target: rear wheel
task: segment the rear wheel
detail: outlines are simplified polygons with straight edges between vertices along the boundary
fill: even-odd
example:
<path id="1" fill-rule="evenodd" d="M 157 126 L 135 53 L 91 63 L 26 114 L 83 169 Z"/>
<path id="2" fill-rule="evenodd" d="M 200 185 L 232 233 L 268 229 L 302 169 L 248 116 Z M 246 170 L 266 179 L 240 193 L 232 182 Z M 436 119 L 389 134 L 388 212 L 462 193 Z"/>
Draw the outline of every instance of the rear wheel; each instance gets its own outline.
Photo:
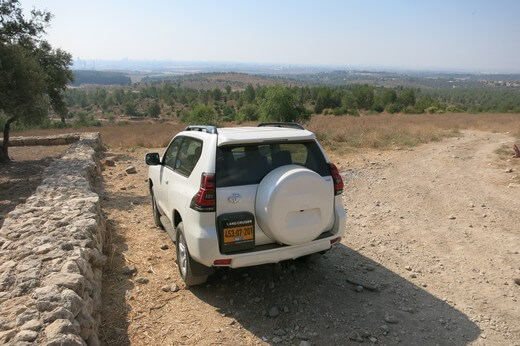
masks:
<path id="1" fill-rule="evenodd" d="M 186 285 L 191 286 L 202 284 L 207 281 L 208 275 L 194 275 L 193 271 L 193 267 L 195 262 L 190 256 L 188 248 L 184 234 L 183 224 L 182 222 L 177 225 L 176 232 L 176 242 L 177 262 L 181 276 Z M 200 264 L 197 265 L 202 266 Z"/>
<path id="2" fill-rule="evenodd" d="M 152 201 L 152 205 L 154 222 L 155 225 L 160 228 L 163 229 L 163 226 L 160 220 L 160 216 L 161 216 L 157 206 L 156 200 L 153 191 L 153 189 L 150 189 L 151 197 Z"/>

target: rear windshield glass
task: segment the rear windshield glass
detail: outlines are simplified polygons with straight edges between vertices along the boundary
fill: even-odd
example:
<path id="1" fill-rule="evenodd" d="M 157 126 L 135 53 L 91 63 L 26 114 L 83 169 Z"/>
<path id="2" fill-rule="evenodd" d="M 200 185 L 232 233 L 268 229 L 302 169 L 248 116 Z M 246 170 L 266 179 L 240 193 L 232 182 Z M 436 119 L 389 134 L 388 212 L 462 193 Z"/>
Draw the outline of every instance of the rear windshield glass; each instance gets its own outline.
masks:
<path id="1" fill-rule="evenodd" d="M 303 166 L 323 176 L 330 175 L 327 164 L 323 155 L 316 142 L 310 141 L 308 142 L 291 142 L 260 144 L 245 144 L 226 146 L 217 148 L 217 156 L 216 179 L 217 187 L 223 187 L 241 185 L 258 184 L 270 171 L 281 166 L 293 164 Z"/>

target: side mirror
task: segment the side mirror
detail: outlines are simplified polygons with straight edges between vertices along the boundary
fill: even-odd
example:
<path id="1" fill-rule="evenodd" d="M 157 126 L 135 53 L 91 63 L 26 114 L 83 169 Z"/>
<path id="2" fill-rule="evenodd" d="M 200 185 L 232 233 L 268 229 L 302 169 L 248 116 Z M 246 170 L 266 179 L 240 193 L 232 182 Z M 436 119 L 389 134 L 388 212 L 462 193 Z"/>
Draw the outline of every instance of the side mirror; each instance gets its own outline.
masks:
<path id="1" fill-rule="evenodd" d="M 156 165 L 160 165 L 160 157 L 158 153 L 147 153 L 145 157 L 145 160 L 146 164 L 151 166 Z"/>

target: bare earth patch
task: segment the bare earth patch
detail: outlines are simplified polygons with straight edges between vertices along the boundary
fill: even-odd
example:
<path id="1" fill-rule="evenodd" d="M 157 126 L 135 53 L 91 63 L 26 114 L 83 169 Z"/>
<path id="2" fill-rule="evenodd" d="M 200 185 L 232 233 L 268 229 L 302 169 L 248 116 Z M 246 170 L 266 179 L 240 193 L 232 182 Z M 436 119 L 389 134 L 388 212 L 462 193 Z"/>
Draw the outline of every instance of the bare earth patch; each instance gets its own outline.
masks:
<path id="1" fill-rule="evenodd" d="M 44 168 L 48 166 L 54 158 L 58 157 L 65 152 L 68 146 L 37 146 L 33 147 L 13 147 L 9 149 L 11 161 L 9 164 L 0 164 L 0 228 L 7 214 L 15 208 L 18 204 L 23 203 L 33 192 L 41 182 L 41 174 Z"/>
<path id="2" fill-rule="evenodd" d="M 280 264 L 216 272 L 204 286 L 188 289 L 183 285 L 176 266 L 174 245 L 165 233 L 154 227 L 147 184 L 147 171 L 143 159 L 146 149 L 112 149 L 106 154 L 116 159 L 116 167 L 106 167 L 103 175 L 106 192 L 103 203 L 112 234 L 109 263 L 104 269 L 103 295 L 104 305 L 101 341 L 109 345 L 192 344 L 299 344 L 304 341 L 314 344 L 355 344 L 359 342 L 386 344 L 520 344 L 520 287 L 512 281 L 520 275 L 520 189 L 507 187 L 514 174 L 520 172 L 520 163 L 502 161 L 494 151 L 514 141 L 509 135 L 465 131 L 462 136 L 424 145 L 412 150 L 373 151 L 344 155 L 334 152 L 332 157 L 346 177 L 345 204 L 348 211 L 347 234 L 341 243 L 315 262 L 290 261 Z M 125 168 L 130 165 L 137 167 L 137 174 L 125 175 Z M 504 165 L 512 166 L 514 173 L 505 173 Z M 176 284 L 180 290 L 164 291 Z"/>

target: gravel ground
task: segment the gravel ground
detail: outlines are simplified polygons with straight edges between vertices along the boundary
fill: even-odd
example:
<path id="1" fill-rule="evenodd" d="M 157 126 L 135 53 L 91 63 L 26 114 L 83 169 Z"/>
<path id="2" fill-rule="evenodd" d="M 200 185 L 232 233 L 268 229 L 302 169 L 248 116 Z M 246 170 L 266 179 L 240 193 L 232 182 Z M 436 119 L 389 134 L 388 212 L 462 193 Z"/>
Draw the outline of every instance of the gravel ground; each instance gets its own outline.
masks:
<path id="1" fill-rule="evenodd" d="M 112 237 L 108 264 L 104 269 L 103 296 L 105 306 L 101 340 L 108 345 L 195 344 L 278 344 L 305 345 L 373 343 L 388 344 L 462 345 L 467 344 L 520 345 L 520 286 L 513 281 L 520 276 L 520 189 L 510 183 L 520 171 L 520 161 L 501 159 L 493 152 L 504 144 L 513 144 L 509 135 L 466 131 L 462 137 L 422 146 L 413 150 L 393 150 L 380 153 L 372 151 L 346 155 L 331 154 L 332 160 L 338 164 L 346 179 L 344 198 L 348 213 L 347 234 L 341 243 L 314 262 L 290 261 L 275 265 L 219 271 L 204 286 L 187 289 L 182 283 L 176 266 L 174 245 L 165 233 L 154 227 L 146 181 L 147 171 L 143 161 L 144 153 L 153 149 L 111 150 L 106 154 L 116 162 L 114 167 L 105 167 L 103 207 L 108 219 Z M 136 166 L 137 174 L 125 174 L 125 167 Z"/>

